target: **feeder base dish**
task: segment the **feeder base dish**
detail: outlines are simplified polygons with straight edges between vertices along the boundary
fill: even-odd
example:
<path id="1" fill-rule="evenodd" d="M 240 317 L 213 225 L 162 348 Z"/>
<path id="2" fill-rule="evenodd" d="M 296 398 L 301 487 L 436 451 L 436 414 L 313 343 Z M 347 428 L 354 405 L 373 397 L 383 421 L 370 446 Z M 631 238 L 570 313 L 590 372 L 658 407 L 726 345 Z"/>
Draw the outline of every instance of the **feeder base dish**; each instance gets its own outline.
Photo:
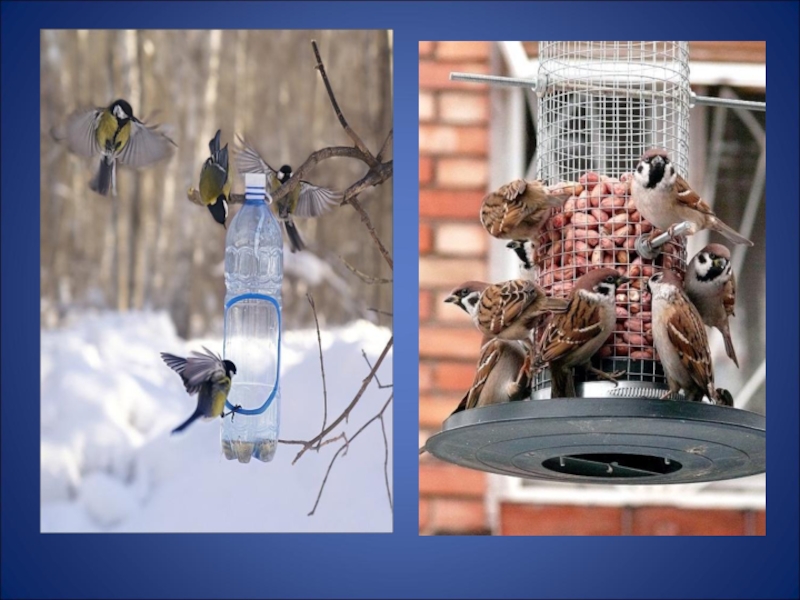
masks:
<path id="1" fill-rule="evenodd" d="M 473 469 L 517 477 L 564 482 L 608 484 L 656 484 L 689 483 L 731 479 L 758 474 L 766 471 L 766 419 L 761 415 L 744 410 L 681 400 L 660 400 L 644 398 L 575 398 L 548 400 L 530 400 L 465 410 L 446 419 L 442 431 L 429 439 L 424 448 L 439 459 Z"/>

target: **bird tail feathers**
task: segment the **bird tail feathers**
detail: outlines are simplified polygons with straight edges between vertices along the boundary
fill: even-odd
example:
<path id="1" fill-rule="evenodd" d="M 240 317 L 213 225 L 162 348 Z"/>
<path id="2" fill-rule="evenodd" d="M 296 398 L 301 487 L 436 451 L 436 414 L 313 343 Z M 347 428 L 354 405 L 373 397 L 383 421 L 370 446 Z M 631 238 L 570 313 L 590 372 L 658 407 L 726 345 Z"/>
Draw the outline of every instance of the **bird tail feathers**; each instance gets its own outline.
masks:
<path id="1" fill-rule="evenodd" d="M 285 229 L 290 242 L 291 251 L 294 252 L 305 250 L 305 245 L 295 224 L 292 220 L 286 220 L 284 223 Z"/>
<path id="2" fill-rule="evenodd" d="M 116 160 L 103 157 L 100 162 L 98 170 L 95 176 L 90 183 L 90 189 L 103 196 L 108 196 L 111 189 L 114 169 Z"/>
<path id="3" fill-rule="evenodd" d="M 196 420 L 202 416 L 202 413 L 198 408 L 188 419 L 176 428 L 172 430 L 172 434 L 179 433 L 185 429 Z"/>
<path id="4" fill-rule="evenodd" d="M 712 224 L 711 229 L 721 234 L 730 241 L 736 244 L 741 244 L 753 247 L 753 242 L 743 236 L 717 218 L 716 217 L 712 219 Z"/>

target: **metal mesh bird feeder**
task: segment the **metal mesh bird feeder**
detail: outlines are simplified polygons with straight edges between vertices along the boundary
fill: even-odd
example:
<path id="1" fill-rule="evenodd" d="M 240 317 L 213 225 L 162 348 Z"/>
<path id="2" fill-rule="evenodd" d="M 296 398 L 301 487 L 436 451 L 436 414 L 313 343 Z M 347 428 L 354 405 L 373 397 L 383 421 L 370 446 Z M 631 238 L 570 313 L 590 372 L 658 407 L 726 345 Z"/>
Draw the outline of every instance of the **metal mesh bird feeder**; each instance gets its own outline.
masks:
<path id="1" fill-rule="evenodd" d="M 565 181 L 579 181 L 584 189 L 554 213 L 543 230 L 533 257 L 535 279 L 551 296 L 568 297 L 576 279 L 595 267 L 611 267 L 630 278 L 630 283 L 616 292 L 617 329 L 593 359 L 594 366 L 606 372 L 625 371 L 617 386 L 575 369 L 576 398 L 550 400 L 550 371 L 545 368 L 534 376 L 531 401 L 476 408 L 458 413 L 445 420 L 442 432 L 429 439 L 425 447 L 437 457 L 472 468 L 520 477 L 599 483 L 679 483 L 735 478 L 765 470 L 765 421 L 762 415 L 694 402 L 658 400 L 669 387 L 653 347 L 650 306 L 642 295 L 651 274 L 667 267 L 683 275 L 686 267 L 686 247 L 682 237 L 659 236 L 647 247 L 639 241 L 653 229 L 637 212 L 629 192 L 629 179 L 642 153 L 655 146 L 666 150 L 679 174 L 688 179 L 689 115 L 692 104 L 701 102 L 690 90 L 688 42 L 539 42 L 539 71 L 535 81 L 462 74 L 451 78 L 532 87 L 538 96 L 537 177 L 550 186 Z M 545 327 L 533 331 L 535 345 Z"/>

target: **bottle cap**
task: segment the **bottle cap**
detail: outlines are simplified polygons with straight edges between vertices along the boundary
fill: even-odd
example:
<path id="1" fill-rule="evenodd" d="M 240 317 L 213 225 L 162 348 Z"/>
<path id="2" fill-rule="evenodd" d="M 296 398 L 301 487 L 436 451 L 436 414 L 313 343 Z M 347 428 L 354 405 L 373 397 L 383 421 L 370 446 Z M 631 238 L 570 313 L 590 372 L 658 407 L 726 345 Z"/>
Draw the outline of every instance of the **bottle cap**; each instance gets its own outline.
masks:
<path id="1" fill-rule="evenodd" d="M 253 188 L 253 191 L 258 190 L 266 190 L 266 173 L 245 173 L 245 182 L 246 188 Z"/>

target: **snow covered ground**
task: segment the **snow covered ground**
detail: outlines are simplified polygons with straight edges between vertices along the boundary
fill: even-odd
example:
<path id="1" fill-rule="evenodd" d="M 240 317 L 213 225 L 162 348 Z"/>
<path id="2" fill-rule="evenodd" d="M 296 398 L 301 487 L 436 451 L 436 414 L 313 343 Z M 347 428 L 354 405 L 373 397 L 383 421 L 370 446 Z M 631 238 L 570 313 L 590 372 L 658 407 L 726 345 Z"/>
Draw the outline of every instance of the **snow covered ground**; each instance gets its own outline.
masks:
<path id="1" fill-rule="evenodd" d="M 309 516 L 330 460 L 341 442 L 325 445 L 320 452 L 308 451 L 294 466 L 290 464 L 300 447 L 280 444 L 273 462 L 264 463 L 254 459 L 246 465 L 223 458 L 219 437 L 221 420 L 195 423 L 179 436 L 169 432 L 193 411 L 197 401 L 186 394 L 179 377 L 160 360 L 160 350 L 183 355 L 203 345 L 221 353 L 222 339 L 180 340 L 167 313 L 105 313 L 78 317 L 66 328 L 42 331 L 41 408 L 41 532 L 391 532 L 392 520 L 384 476 L 384 445 L 379 421 L 370 425 L 336 461 L 315 515 Z M 281 438 L 307 440 L 319 433 L 323 416 L 322 388 L 316 330 L 284 332 L 282 365 Z M 362 320 L 341 328 L 322 331 L 330 422 L 351 401 L 369 370 L 361 354 L 363 348 L 373 365 L 392 333 Z M 352 433 L 379 411 L 392 389 L 379 389 L 374 380 L 345 424 L 334 431 Z M 392 484 L 392 405 L 384 417 L 389 445 L 389 480 Z M 392 383 L 391 352 L 377 373 L 381 383 Z"/>

